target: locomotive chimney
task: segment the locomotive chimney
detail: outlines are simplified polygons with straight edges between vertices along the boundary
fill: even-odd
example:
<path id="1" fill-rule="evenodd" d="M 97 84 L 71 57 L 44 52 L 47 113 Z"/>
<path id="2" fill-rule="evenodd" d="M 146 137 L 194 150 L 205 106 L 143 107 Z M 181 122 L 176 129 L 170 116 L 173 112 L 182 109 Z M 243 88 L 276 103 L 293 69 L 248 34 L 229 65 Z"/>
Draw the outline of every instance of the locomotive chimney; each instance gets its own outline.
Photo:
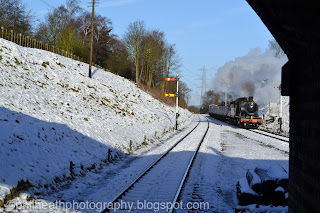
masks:
<path id="1" fill-rule="evenodd" d="M 253 102 L 253 96 L 249 96 L 249 101 L 252 102 Z"/>

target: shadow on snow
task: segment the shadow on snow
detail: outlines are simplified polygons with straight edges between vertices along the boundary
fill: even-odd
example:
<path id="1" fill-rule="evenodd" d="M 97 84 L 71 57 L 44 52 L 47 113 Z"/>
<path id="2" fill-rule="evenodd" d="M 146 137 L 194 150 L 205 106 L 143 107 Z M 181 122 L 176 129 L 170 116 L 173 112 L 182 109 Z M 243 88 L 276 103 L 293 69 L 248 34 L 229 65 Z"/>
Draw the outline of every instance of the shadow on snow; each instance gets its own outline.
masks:
<path id="1" fill-rule="evenodd" d="M 1 161 L 5 169 L 0 169 L 0 183 L 12 187 L 16 186 L 18 181 L 22 179 L 29 180 L 32 184 L 45 187 L 53 183 L 71 181 L 75 179 L 79 180 L 90 171 L 95 173 L 106 172 L 98 181 L 101 185 L 96 188 L 84 190 L 87 194 L 83 195 L 79 194 L 77 198 L 90 196 L 89 193 L 96 193 L 100 200 L 109 201 L 116 192 L 97 193 L 102 185 L 106 186 L 124 176 L 127 182 L 119 183 L 118 192 L 130 182 L 160 155 L 149 155 L 141 157 L 130 157 L 121 152 L 76 131 L 66 125 L 43 121 L 21 113 L 15 112 L 0 106 L 0 119 Z M 182 200 L 193 200 L 211 203 L 209 212 L 233 212 L 237 204 L 236 191 L 236 184 L 239 179 L 245 176 L 246 171 L 260 165 L 269 166 L 273 164 L 281 164 L 288 172 L 288 160 L 248 159 L 226 156 L 223 150 L 212 147 L 206 147 L 211 153 L 199 152 L 181 195 Z M 123 166 L 107 170 L 102 169 L 108 166 L 108 150 L 113 150 L 112 155 L 113 161 L 116 158 L 124 160 Z M 60 200 L 71 202 L 76 198 L 62 193 L 60 197 L 53 197 L 58 189 L 53 189 L 52 196 L 47 196 L 47 200 L 53 202 Z M 209 119 L 215 129 L 222 125 L 238 128 L 214 119 Z M 180 152 L 172 152 L 173 159 L 190 154 L 187 150 Z M 70 160 L 74 165 L 74 169 L 70 172 Z M 138 160 L 145 163 L 137 164 Z M 84 182 L 82 186 L 88 184 Z M 43 196 L 40 192 L 39 197 Z"/>

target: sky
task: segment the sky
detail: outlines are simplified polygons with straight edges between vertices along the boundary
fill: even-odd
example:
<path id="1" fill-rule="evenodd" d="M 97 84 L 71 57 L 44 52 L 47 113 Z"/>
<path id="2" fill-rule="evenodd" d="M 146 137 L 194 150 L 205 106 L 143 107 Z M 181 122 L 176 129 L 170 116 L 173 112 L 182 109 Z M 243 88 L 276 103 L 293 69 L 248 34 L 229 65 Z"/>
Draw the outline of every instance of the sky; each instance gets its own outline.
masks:
<path id="1" fill-rule="evenodd" d="M 268 46 L 269 40 L 273 39 L 271 34 L 257 15 L 245 0 L 134 0 L 99 0 L 98 6 L 96 12 L 111 19 L 114 28 L 113 33 L 118 35 L 120 39 L 125 32 L 129 24 L 137 20 L 144 20 L 148 29 L 158 29 L 164 32 L 169 43 L 175 44 L 178 54 L 181 59 L 182 66 L 180 69 L 181 81 L 184 81 L 192 91 L 188 103 L 190 105 L 199 105 L 200 101 L 202 81 L 202 68 L 206 67 L 206 90 L 214 88 L 213 81 L 214 76 L 218 69 L 228 62 L 245 55 L 253 49 L 258 48 L 265 50 Z M 48 0 L 21 0 L 34 12 L 36 20 L 42 20 L 47 12 L 51 8 L 65 3 L 65 0 L 57 0 L 53 2 Z M 82 7 L 89 11 L 89 0 L 84 1 L 80 1 Z"/>

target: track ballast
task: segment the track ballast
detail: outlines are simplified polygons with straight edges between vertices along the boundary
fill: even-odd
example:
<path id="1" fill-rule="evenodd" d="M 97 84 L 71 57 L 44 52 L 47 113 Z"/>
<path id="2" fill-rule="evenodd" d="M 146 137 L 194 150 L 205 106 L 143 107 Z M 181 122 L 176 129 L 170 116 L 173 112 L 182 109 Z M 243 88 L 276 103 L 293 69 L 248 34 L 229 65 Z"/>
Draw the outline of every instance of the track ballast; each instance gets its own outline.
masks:
<path id="1" fill-rule="evenodd" d="M 197 153 L 209 129 L 209 123 L 208 119 L 202 116 L 199 116 L 199 122 L 194 128 L 178 141 L 154 162 L 122 191 L 112 199 L 108 207 L 101 212 L 154 212 L 156 209 L 159 212 L 171 212 L 179 206 L 174 206 L 180 194 L 187 177 L 190 169 Z"/>

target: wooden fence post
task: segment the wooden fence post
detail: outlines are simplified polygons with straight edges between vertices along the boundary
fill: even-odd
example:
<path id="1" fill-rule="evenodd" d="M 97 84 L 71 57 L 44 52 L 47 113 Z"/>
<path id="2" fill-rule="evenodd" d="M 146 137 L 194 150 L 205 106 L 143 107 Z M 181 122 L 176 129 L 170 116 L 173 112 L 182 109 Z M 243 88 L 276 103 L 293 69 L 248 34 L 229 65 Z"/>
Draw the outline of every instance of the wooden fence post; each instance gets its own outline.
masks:
<path id="1" fill-rule="evenodd" d="M 22 34 L 20 32 L 19 37 L 19 44 L 21 47 L 21 40 Z"/>
<path id="2" fill-rule="evenodd" d="M 132 150 L 132 140 L 130 140 L 129 148 L 130 154 Z"/>
<path id="3" fill-rule="evenodd" d="M 4 38 L 4 28 L 5 27 L 1 26 L 1 32 L 2 30 L 1 37 L 2 38 Z"/>

